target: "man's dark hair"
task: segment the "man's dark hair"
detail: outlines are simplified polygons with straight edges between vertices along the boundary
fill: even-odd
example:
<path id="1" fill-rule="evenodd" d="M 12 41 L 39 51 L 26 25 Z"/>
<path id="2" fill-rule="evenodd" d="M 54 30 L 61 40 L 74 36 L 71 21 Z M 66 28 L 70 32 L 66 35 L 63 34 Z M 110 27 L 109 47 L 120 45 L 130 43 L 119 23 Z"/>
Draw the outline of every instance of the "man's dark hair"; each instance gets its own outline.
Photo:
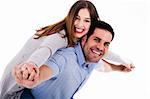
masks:
<path id="1" fill-rule="evenodd" d="M 113 40 L 114 36 L 114 32 L 112 27 L 107 23 L 103 21 L 95 21 L 94 26 L 94 28 L 90 31 L 88 32 L 87 37 L 88 39 L 94 32 L 95 28 L 98 28 L 103 29 L 108 31 L 112 34 L 112 38 L 111 42 Z"/>

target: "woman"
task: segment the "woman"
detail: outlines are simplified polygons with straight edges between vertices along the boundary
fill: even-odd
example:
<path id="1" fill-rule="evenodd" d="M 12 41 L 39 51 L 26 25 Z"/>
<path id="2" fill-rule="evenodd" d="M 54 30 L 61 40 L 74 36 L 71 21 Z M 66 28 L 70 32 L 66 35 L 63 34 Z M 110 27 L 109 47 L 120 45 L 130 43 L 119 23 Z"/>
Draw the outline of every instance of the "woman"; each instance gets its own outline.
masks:
<path id="1" fill-rule="evenodd" d="M 1 99 L 7 99 L 9 96 L 9 99 L 16 97 L 20 97 L 23 87 L 18 86 L 13 78 L 11 74 L 11 71 L 14 66 L 19 65 L 15 69 L 15 76 L 20 79 L 29 79 L 29 81 L 34 79 L 34 75 L 29 77 L 26 75 L 31 74 L 36 75 L 36 71 L 38 71 L 35 66 L 35 65 L 39 67 L 52 55 L 54 54 L 57 49 L 68 46 L 73 46 L 76 42 L 79 39 L 86 34 L 91 31 L 94 21 L 98 20 L 100 19 L 98 15 L 97 11 L 95 7 L 91 2 L 83 0 L 79 0 L 72 6 L 67 16 L 61 21 L 55 24 L 48 26 L 45 27 L 39 30 L 37 30 L 37 32 L 34 36 L 30 38 L 23 48 L 17 55 L 8 65 L 5 71 L 2 79 L 1 90 Z M 107 59 L 108 59 L 113 56 L 113 58 L 110 59 L 113 61 L 120 62 L 123 64 L 129 64 L 127 63 L 126 63 L 117 56 L 115 56 L 114 58 L 114 54 L 110 54 L 108 53 Z M 20 94 L 15 95 L 13 94 L 20 92 Z M 32 72 L 28 72 L 33 70 L 36 69 L 36 70 Z M 22 71 L 26 71 L 24 72 L 22 74 Z M 86 11 L 86 14 L 82 14 L 85 13 Z M 80 10 L 83 9 L 85 10 Z"/>

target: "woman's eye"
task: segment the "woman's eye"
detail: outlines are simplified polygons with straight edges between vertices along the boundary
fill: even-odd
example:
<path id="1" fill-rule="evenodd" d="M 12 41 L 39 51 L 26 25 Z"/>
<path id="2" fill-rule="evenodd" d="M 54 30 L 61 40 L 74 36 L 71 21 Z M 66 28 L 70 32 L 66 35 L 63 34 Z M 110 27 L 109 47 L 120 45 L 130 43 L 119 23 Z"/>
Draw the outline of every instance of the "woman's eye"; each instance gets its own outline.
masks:
<path id="1" fill-rule="evenodd" d="M 85 22 L 90 22 L 90 20 L 85 20 Z"/>
<path id="2" fill-rule="evenodd" d="M 80 18 L 79 17 L 75 17 L 75 20 L 80 20 Z"/>

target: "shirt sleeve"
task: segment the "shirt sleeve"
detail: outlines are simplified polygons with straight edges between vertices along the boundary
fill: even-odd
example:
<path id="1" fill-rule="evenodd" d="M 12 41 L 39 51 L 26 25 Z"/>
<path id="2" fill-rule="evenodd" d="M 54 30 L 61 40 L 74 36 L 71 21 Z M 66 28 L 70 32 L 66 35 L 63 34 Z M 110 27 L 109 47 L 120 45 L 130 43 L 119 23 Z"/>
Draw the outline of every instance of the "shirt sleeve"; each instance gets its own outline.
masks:
<path id="1" fill-rule="evenodd" d="M 68 46 L 67 45 L 67 41 L 65 37 L 64 39 L 62 36 L 62 34 L 56 33 L 51 35 L 50 35 L 46 37 L 45 38 L 39 47 L 39 48 L 34 51 L 32 55 L 28 58 L 27 62 L 31 61 L 32 62 L 36 64 L 37 66 L 41 66 L 48 58 L 49 57 L 50 57 L 55 53 L 57 49 L 64 47 Z"/>
<path id="2" fill-rule="evenodd" d="M 103 59 L 112 64 L 118 65 L 123 64 L 121 65 L 126 65 L 132 63 L 131 61 L 116 54 L 116 53 L 109 51 L 104 57 Z"/>
<path id="3" fill-rule="evenodd" d="M 48 60 L 43 64 L 51 68 L 53 72 L 52 77 L 51 75 L 51 79 L 53 77 L 57 77 L 58 74 L 62 71 L 63 71 L 64 67 L 66 63 L 66 60 L 64 56 L 60 53 L 58 53 L 62 51 L 57 51 L 53 56 L 48 58 Z"/>
<path id="4" fill-rule="evenodd" d="M 106 66 L 108 65 L 103 62 L 105 61 L 99 60 L 100 61 L 96 64 L 95 69 L 96 70 L 100 72 L 108 72 L 113 70 L 109 67 L 111 66 Z"/>
<path id="5" fill-rule="evenodd" d="M 110 51 L 108 51 L 108 52 L 103 58 L 103 60 L 107 61 L 109 63 L 116 65 L 124 65 L 125 66 L 132 63 L 133 62 L 128 59 L 121 57 L 118 55 Z M 113 70 L 108 66 L 105 66 L 108 64 L 105 64 L 101 59 L 96 66 L 95 70 L 96 69 L 97 71 L 108 72 Z"/>

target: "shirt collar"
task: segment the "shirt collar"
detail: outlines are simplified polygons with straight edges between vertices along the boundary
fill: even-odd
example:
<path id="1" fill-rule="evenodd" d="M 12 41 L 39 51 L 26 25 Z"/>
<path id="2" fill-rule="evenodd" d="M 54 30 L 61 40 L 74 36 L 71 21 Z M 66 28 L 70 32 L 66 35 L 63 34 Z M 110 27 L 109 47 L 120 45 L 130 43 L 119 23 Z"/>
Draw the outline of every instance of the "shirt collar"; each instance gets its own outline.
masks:
<path id="1" fill-rule="evenodd" d="M 83 51 L 82 50 L 80 42 L 77 42 L 75 46 L 75 52 L 77 56 L 77 60 L 80 66 L 83 66 L 86 62 Z"/>
<path id="2" fill-rule="evenodd" d="M 91 62 L 86 62 L 84 54 L 80 42 L 77 42 L 75 46 L 75 52 L 77 56 L 77 60 L 80 66 L 81 66 L 86 69 L 86 68 L 89 68 L 88 65 L 94 65 L 98 63 L 91 63 Z M 90 67 L 91 67 L 91 66 Z M 93 67 L 93 66 L 92 67 Z"/>

